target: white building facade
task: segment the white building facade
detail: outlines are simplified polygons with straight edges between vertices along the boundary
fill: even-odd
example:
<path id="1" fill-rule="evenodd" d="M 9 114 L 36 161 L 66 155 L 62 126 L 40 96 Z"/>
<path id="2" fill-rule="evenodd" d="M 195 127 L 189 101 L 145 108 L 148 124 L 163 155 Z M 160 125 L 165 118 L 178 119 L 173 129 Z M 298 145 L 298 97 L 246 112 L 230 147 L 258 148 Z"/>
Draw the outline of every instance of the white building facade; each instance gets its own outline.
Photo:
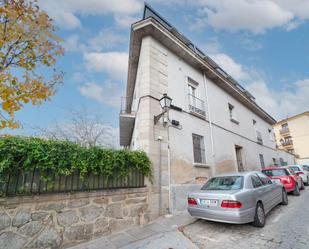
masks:
<path id="1" fill-rule="evenodd" d="M 126 99 L 120 117 L 120 144 L 134 150 L 142 150 L 146 151 L 153 163 L 153 178 L 148 184 L 151 190 L 151 219 L 168 212 L 180 211 L 186 208 L 186 196 L 188 192 L 197 188 L 213 175 L 238 171 L 259 169 L 282 162 L 289 164 L 294 164 L 294 155 L 277 149 L 272 126 L 276 121 L 256 104 L 252 95 L 240 86 L 232 77 L 227 74 L 216 64 L 149 7 L 145 6 L 144 19 L 132 25 L 129 60 L 129 66 Z M 168 112 L 155 125 L 154 116 L 162 112 L 159 101 L 165 92 L 172 100 L 172 105 Z"/>

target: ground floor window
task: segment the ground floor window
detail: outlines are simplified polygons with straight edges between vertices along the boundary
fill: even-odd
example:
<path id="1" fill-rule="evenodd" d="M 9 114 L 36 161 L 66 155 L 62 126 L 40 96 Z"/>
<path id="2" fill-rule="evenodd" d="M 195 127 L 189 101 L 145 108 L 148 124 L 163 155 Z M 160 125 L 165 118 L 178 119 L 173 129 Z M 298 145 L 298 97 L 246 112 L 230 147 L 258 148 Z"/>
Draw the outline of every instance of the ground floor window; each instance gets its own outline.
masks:
<path id="1" fill-rule="evenodd" d="M 206 163 L 205 154 L 204 137 L 196 134 L 192 134 L 193 144 L 194 164 L 195 163 L 199 163 L 204 164 Z"/>

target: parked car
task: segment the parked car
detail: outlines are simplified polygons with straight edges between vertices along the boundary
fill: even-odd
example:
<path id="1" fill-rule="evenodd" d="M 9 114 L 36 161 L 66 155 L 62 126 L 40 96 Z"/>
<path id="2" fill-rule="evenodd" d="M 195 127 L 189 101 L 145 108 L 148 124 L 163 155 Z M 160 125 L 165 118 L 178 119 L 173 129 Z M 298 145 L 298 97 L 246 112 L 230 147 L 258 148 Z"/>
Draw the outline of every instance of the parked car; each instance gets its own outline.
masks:
<path id="1" fill-rule="evenodd" d="M 285 166 L 291 169 L 298 175 L 301 177 L 305 185 L 308 186 L 309 184 L 309 172 L 306 170 L 305 169 L 302 165 L 287 165 L 289 166 Z"/>
<path id="2" fill-rule="evenodd" d="M 309 165 L 303 165 L 303 168 L 307 171 L 309 171 Z"/>
<path id="3" fill-rule="evenodd" d="M 265 225 L 266 214 L 273 208 L 280 203 L 287 206 L 288 202 L 287 192 L 284 185 L 278 183 L 274 183 L 263 173 L 253 171 L 255 172 L 242 172 L 218 176 L 212 177 L 199 191 L 188 194 L 188 211 L 192 216 L 203 219 L 220 222 L 240 224 L 253 222 L 253 226 L 262 227 Z"/>
<path id="4" fill-rule="evenodd" d="M 300 194 L 300 188 L 303 188 L 304 183 L 303 182 L 300 176 L 299 176 L 291 169 L 284 167 L 272 167 L 268 168 L 262 169 L 262 172 L 275 182 L 281 183 L 284 185 L 287 192 L 292 192 L 294 196 L 295 195 L 299 196 Z"/>

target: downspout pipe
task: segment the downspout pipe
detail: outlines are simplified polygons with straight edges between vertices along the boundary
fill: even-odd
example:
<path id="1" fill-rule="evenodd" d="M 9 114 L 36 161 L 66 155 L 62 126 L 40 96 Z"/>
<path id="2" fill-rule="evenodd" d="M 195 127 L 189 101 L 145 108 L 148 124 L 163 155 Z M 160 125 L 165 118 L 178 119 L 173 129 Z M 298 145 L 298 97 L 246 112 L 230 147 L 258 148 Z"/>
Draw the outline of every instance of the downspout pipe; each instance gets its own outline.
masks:
<path id="1" fill-rule="evenodd" d="M 169 131 L 169 127 L 170 127 L 168 124 L 167 131 L 167 149 L 168 155 L 167 153 L 168 159 L 168 212 L 169 214 L 173 214 L 173 209 L 171 199 L 171 166 L 170 149 L 170 144 Z"/>
<path id="2" fill-rule="evenodd" d="M 205 88 L 206 102 L 208 115 L 209 123 L 210 134 L 211 146 L 212 164 L 212 175 L 216 174 L 215 173 L 215 154 L 214 143 L 213 128 L 212 117 L 210 107 L 208 92 L 207 81 L 206 77 L 205 72 L 203 72 L 204 90 Z"/>
<path id="3" fill-rule="evenodd" d="M 159 216 L 163 215 L 162 214 L 162 165 L 161 160 L 162 162 L 161 157 L 161 144 L 162 138 L 160 135 L 157 140 L 159 143 L 159 168 L 158 173 L 159 173 L 158 177 L 159 187 L 159 208 L 158 213 L 159 211 Z"/>

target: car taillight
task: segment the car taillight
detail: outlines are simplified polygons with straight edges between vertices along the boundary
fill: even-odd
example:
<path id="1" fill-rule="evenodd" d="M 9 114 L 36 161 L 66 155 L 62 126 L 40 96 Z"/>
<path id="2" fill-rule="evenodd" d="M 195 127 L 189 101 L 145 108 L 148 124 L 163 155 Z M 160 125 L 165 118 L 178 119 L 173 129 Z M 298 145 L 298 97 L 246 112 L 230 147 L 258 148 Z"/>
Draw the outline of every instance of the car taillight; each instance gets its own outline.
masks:
<path id="1" fill-rule="evenodd" d="M 291 182 L 291 178 L 289 177 L 284 177 L 286 178 L 282 178 L 281 180 L 283 184 L 290 184 Z"/>
<path id="2" fill-rule="evenodd" d="M 197 205 L 197 201 L 193 198 L 188 198 L 188 205 Z"/>
<path id="3" fill-rule="evenodd" d="M 242 203 L 237 201 L 231 200 L 223 200 L 221 203 L 221 208 L 242 208 Z"/>

